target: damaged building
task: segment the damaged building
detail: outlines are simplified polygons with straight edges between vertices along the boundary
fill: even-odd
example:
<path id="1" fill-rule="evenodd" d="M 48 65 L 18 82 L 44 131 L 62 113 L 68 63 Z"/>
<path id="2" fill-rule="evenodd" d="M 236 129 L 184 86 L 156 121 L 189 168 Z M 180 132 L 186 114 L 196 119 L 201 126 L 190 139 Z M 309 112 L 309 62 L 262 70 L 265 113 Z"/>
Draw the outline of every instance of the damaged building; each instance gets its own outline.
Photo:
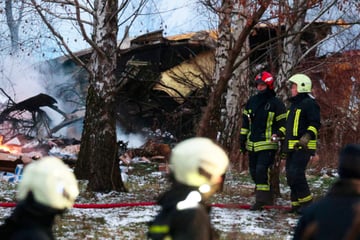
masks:
<path id="1" fill-rule="evenodd" d="M 164 38 L 162 30 L 143 35 L 123 42 L 118 54 L 117 81 L 117 119 L 121 127 L 127 132 L 138 132 L 145 128 L 153 130 L 160 129 L 171 132 L 175 137 L 182 138 L 193 134 L 194 125 L 200 117 L 202 109 L 206 104 L 215 63 L 214 57 L 217 36 L 215 31 L 204 31 L 178 35 Z M 250 57 L 251 65 L 258 65 L 267 66 L 270 62 L 275 61 L 278 55 L 276 51 L 278 42 L 272 41 L 279 33 L 279 27 L 265 24 L 257 24 L 249 38 L 251 48 L 256 49 Z M 86 94 L 87 79 L 86 74 L 71 58 L 63 57 L 51 62 L 55 69 L 60 69 L 73 80 L 79 95 L 85 98 Z M 313 23 L 309 29 L 302 36 L 302 48 L 306 51 L 310 46 L 324 38 L 330 33 L 331 24 L 323 23 Z M 84 50 L 75 54 L 86 63 L 91 55 L 91 50 Z M 309 57 L 315 57 L 314 51 Z M 281 26 L 280 32 L 285 30 Z"/>
<path id="2" fill-rule="evenodd" d="M 206 105 L 211 86 L 211 81 L 215 63 L 215 53 L 217 36 L 215 31 L 204 31 L 164 37 L 162 31 L 156 31 L 131 39 L 126 39 L 120 46 L 116 73 L 117 83 L 117 100 L 116 109 L 118 125 L 127 133 L 139 133 L 150 134 L 160 129 L 171 134 L 171 139 L 160 139 L 164 142 L 176 141 L 193 135 L 196 124 L 201 116 L 202 110 Z M 52 75 L 64 77 L 63 84 L 56 85 L 56 94 L 51 96 L 42 93 L 19 102 L 14 102 L 9 98 L 8 104 L 2 107 L 0 113 L 0 129 L 5 141 L 20 133 L 32 137 L 40 138 L 40 128 L 45 129 L 41 134 L 46 134 L 44 139 L 49 138 L 54 134 L 66 127 L 68 132 L 66 137 L 73 138 L 69 131 L 78 131 L 77 136 L 80 136 L 85 107 L 88 79 L 86 71 L 72 59 L 68 57 L 62 57 L 49 61 L 50 68 Z M 256 49 L 250 56 L 250 65 L 267 67 L 271 64 L 275 64 L 275 70 L 278 55 L 277 51 L 279 42 L 273 41 L 281 32 L 285 31 L 283 27 L 262 24 L 258 24 L 253 30 L 249 37 L 250 49 Z M 307 51 L 316 43 L 322 40 L 330 33 L 333 23 L 313 23 L 308 30 L 302 34 L 302 51 Z M 49 141 L 43 146 L 38 146 L 39 154 L 31 147 L 27 150 L 24 146 L 28 141 L 22 141 L 22 157 L 25 151 L 29 151 L 28 159 L 47 151 L 54 145 L 74 145 L 74 155 L 78 151 L 79 137 L 71 139 L 67 142 L 62 138 L 61 142 Z M 308 56 L 307 64 L 313 64 L 317 62 L 322 62 L 322 68 L 311 68 L 316 78 L 315 87 L 320 88 L 318 80 L 325 79 L 323 72 L 324 65 L 323 60 L 316 57 L 314 47 Z M 53 127 L 48 124 L 46 113 L 42 111 L 42 107 L 48 107 L 56 111 L 63 117 L 63 121 Z M 91 50 L 84 50 L 74 54 L 86 64 L 91 56 Z M 60 101 L 70 106 L 66 111 L 56 106 Z M 15 157 L 9 155 L 14 162 L 10 167 L 14 167 L 19 160 L 15 152 Z M 343 60 L 349 62 L 357 56 L 352 56 Z M 337 61 L 331 69 L 340 69 Z M 351 75 L 353 67 L 349 67 L 348 71 Z M 345 72 L 340 73 L 335 73 L 340 76 Z M 255 66 L 253 74 L 257 71 Z"/>

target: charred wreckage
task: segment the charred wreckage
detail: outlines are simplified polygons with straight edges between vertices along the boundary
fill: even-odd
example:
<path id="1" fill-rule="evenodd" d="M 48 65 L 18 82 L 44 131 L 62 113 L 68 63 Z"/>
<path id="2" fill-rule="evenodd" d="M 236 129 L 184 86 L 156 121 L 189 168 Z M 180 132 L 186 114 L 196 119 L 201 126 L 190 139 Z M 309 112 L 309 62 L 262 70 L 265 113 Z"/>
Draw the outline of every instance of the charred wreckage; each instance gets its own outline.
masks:
<path id="1" fill-rule="evenodd" d="M 168 37 L 162 36 L 164 31 L 160 30 L 124 41 L 120 47 L 116 73 L 117 83 L 117 121 L 125 133 L 142 133 L 149 141 L 142 146 L 142 151 L 128 151 L 124 142 L 120 148 L 119 155 L 125 163 L 135 153 L 145 155 L 151 158 L 152 154 L 156 156 L 161 155 L 163 159 L 167 159 L 170 149 L 160 144 L 169 144 L 193 135 L 195 126 L 199 119 L 203 108 L 206 104 L 211 85 L 212 74 L 215 64 L 214 54 L 216 46 L 217 36 L 215 31 L 203 31 Z M 4 90 L 0 89 L 8 99 L 7 103 L 0 108 L 0 132 L 6 145 L 10 146 L 11 139 L 46 139 L 46 144 L 42 143 L 32 150 L 34 154 L 27 156 L 26 162 L 35 157 L 37 152 L 45 152 L 54 146 L 79 145 L 79 140 L 73 139 L 53 139 L 53 134 L 65 127 L 83 120 L 85 106 L 80 106 L 69 114 L 57 108 L 57 100 L 52 96 L 42 93 L 17 103 L 10 98 Z M 87 74 L 84 69 L 69 57 L 61 57 L 52 60 L 47 63 L 54 76 L 66 73 L 72 91 L 77 91 L 75 95 L 81 97 L 84 104 L 88 85 Z M 275 28 L 259 24 L 250 36 L 250 48 L 254 48 L 263 42 L 276 37 L 277 32 Z M 263 65 L 267 60 L 269 55 L 275 55 L 276 43 L 269 40 L 269 44 L 257 49 L 249 58 L 253 65 Z M 315 24 L 313 28 L 322 29 L 322 34 L 317 31 L 310 30 L 303 35 L 304 42 L 312 43 L 324 38 L 330 29 L 331 25 L 323 24 Z M 55 126 L 50 127 L 50 119 L 42 107 L 48 107 L 62 115 L 63 121 Z M 91 55 L 91 49 L 75 53 L 78 58 L 87 63 Z M 151 135 L 159 129 L 170 133 L 170 137 Z M 16 144 L 21 145 L 22 153 L 26 152 L 25 142 Z M 8 157 L 0 155 L 0 172 L 2 163 Z M 22 157 L 11 157 L 15 162 Z M 63 95 L 55 98 L 63 97 L 62 102 L 67 102 Z"/>

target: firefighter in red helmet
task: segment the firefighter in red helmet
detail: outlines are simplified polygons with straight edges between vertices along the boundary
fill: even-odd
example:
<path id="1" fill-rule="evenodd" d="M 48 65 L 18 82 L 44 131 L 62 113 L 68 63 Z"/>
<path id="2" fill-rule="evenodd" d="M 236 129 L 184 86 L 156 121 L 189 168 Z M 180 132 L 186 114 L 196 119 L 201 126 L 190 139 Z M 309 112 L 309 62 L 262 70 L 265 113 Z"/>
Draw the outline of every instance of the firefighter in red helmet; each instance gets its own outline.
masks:
<path id="1" fill-rule="evenodd" d="M 268 72 L 264 71 L 256 76 L 255 81 L 258 93 L 250 98 L 247 102 L 243 112 L 242 124 L 240 136 L 241 153 L 249 152 L 249 168 L 251 177 L 256 186 L 255 197 L 255 203 L 251 206 L 250 210 L 261 210 L 264 206 L 273 204 L 273 195 L 270 186 L 270 180 L 269 175 L 270 169 L 274 162 L 276 152 L 278 148 L 278 144 L 276 136 L 284 135 L 285 129 L 286 110 L 282 101 L 276 97 L 274 90 L 274 77 Z"/>

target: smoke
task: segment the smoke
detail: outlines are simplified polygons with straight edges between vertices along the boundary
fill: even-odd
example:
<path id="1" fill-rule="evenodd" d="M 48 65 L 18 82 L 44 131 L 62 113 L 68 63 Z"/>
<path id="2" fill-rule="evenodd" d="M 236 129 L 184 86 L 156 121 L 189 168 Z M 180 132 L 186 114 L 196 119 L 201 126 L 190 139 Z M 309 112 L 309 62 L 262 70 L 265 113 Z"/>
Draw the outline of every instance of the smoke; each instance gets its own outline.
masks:
<path id="1" fill-rule="evenodd" d="M 0 64 L 0 83 L 3 90 L 16 102 L 18 102 L 38 94 L 45 91 L 45 89 L 42 82 L 45 80 L 43 75 L 38 72 L 33 65 L 31 60 L 24 61 L 24 60 L 18 57 L 8 55 L 3 58 L 3 60 Z M 0 95 L 0 102 L 3 103 L 9 99 L 2 93 Z"/>
<path id="2" fill-rule="evenodd" d="M 49 72 L 40 70 L 40 66 L 45 66 L 46 62 L 37 62 L 29 56 L 19 56 L 5 55 L 0 63 L 0 86 L 4 92 L 0 91 L 0 104 L 2 105 L 1 109 L 6 109 L 5 105 L 9 100 L 17 103 L 42 93 L 47 94 L 55 98 L 59 102 L 58 106 L 60 109 L 61 100 L 57 99 L 53 92 L 49 92 L 48 89 L 55 89 L 50 87 L 52 79 L 48 77 L 52 75 Z M 41 110 L 45 111 L 51 120 L 50 127 L 60 123 L 64 118 L 62 115 L 50 108 L 46 107 L 42 107 Z"/>
<path id="3" fill-rule="evenodd" d="M 117 131 L 116 129 L 117 137 L 117 141 L 119 141 L 128 142 L 127 147 L 132 148 L 137 148 L 143 145 L 146 141 L 146 139 L 142 134 L 138 133 L 133 133 L 125 134 L 124 131 L 121 126 L 117 126 Z"/>

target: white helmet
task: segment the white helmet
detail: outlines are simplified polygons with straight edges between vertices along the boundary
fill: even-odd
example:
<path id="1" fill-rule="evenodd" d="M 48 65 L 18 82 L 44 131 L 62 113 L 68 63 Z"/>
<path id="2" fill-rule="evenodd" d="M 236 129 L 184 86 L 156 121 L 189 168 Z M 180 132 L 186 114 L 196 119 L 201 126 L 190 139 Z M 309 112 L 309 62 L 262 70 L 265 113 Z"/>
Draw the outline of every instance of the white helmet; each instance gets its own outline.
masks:
<path id="1" fill-rule="evenodd" d="M 49 207 L 61 210 L 69 208 L 73 206 L 75 200 L 79 193 L 78 185 L 75 176 L 69 167 L 61 160 L 55 157 L 47 156 L 31 163 L 24 168 L 23 177 L 18 186 L 18 191 L 17 196 L 18 200 L 24 200 L 30 191 L 33 194 L 35 201 Z"/>
<path id="2" fill-rule="evenodd" d="M 312 88 L 312 82 L 310 78 L 307 75 L 303 74 L 296 74 L 291 77 L 290 76 L 289 82 L 291 82 L 297 84 L 297 92 L 300 93 L 310 93 Z"/>
<path id="3" fill-rule="evenodd" d="M 183 141 L 173 148 L 170 159 L 170 168 L 173 173 L 176 180 L 181 183 L 191 186 L 199 187 L 205 184 L 211 185 L 219 183 L 221 176 L 225 173 L 229 163 L 228 156 L 222 148 L 209 139 L 198 137 L 188 139 Z"/>

